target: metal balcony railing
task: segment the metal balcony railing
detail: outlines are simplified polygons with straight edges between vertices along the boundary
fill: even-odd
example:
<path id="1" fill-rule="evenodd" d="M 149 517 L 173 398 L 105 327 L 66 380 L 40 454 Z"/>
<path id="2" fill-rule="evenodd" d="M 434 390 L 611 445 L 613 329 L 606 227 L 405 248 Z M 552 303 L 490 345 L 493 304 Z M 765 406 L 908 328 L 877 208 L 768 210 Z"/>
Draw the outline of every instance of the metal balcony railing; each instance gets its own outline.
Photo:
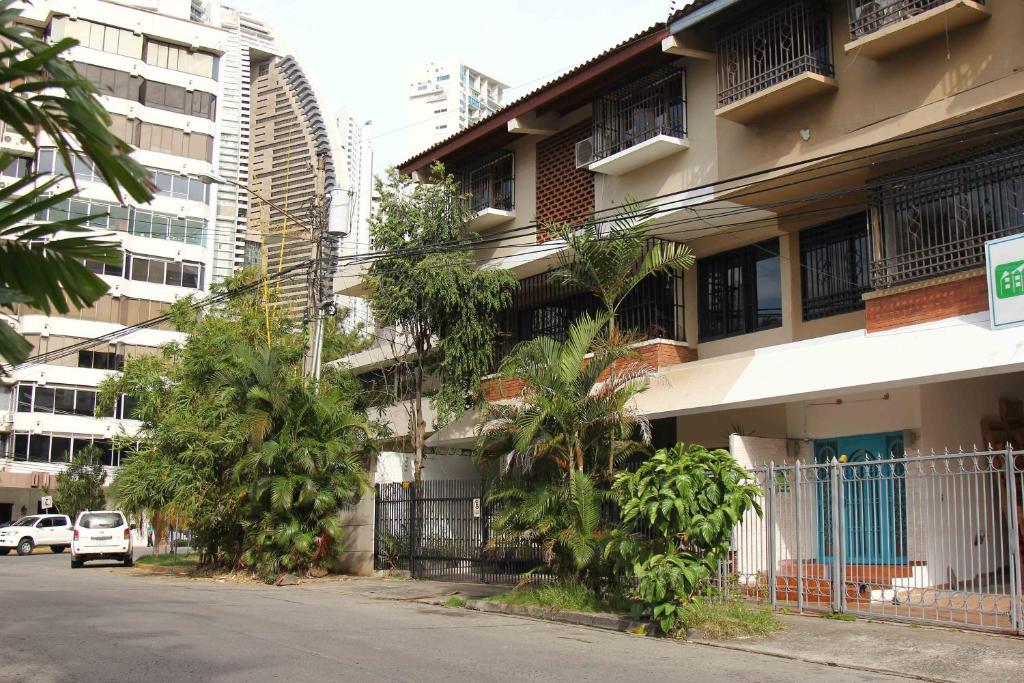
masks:
<path id="1" fill-rule="evenodd" d="M 472 211 L 479 212 L 489 208 L 505 211 L 514 211 L 515 186 L 514 169 L 515 168 L 513 152 L 503 152 L 498 156 L 478 166 L 462 169 L 456 175 L 463 192 L 469 196 L 469 206 Z"/>
<path id="2" fill-rule="evenodd" d="M 806 72 L 810 72 L 830 77 L 834 74 L 831 49 L 828 3 L 818 0 L 791 0 L 767 11 L 768 4 L 742 16 L 720 32 L 716 44 L 718 68 L 718 106 L 722 107 Z"/>
<path id="3" fill-rule="evenodd" d="M 948 3 L 953 0 L 848 0 L 850 31 L 851 39 L 856 39 L 872 33 L 889 26 L 914 17 L 922 13 Z M 980 4 L 984 4 L 986 0 L 976 0 Z"/>
<path id="4" fill-rule="evenodd" d="M 985 261 L 984 242 L 1024 231 L 1024 142 L 1018 142 L 998 148 L 990 148 L 880 179 L 871 193 L 871 218 L 874 248 L 872 283 L 875 288 L 891 287 L 899 284 L 982 267 Z"/>
<path id="5" fill-rule="evenodd" d="M 687 129 L 686 106 L 685 70 L 675 67 L 660 70 L 596 99 L 593 108 L 594 159 L 599 160 L 634 146 L 659 135 L 665 135 L 677 138 L 685 138 Z"/>

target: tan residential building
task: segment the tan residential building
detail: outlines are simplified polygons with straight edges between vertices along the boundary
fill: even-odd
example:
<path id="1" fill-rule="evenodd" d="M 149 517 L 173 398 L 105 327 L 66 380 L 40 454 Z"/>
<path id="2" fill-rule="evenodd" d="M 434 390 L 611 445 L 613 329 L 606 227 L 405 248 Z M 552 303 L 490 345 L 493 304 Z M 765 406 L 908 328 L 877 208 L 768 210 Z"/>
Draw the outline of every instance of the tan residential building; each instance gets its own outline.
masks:
<path id="1" fill-rule="evenodd" d="M 481 264 L 515 271 L 522 283 L 500 343 L 564 334 L 574 315 L 593 306 L 584 293 L 557 288 L 547 278 L 561 247 L 545 227 L 552 223 L 613 219 L 628 196 L 648 199 L 657 238 L 687 243 L 698 259 L 693 269 L 644 283 L 630 295 L 619 323 L 645 338 L 638 351 L 661 376 L 637 401 L 664 443 L 682 441 L 727 448 L 756 474 L 777 509 L 739 531 L 731 567 L 745 588 L 775 600 L 920 621 L 956 622 L 997 630 L 1021 630 L 1019 513 L 1024 457 L 1005 455 L 1006 444 L 1024 433 L 1024 328 L 1012 277 L 1024 254 L 1024 77 L 1024 53 L 1018 48 L 1024 5 L 1010 0 L 787 0 L 776 2 L 699 0 L 400 165 L 414 176 L 438 159 L 465 178 L 478 212 L 474 227 L 491 240 L 477 249 Z M 474 439 L 474 415 L 434 433 L 428 443 L 439 451 L 468 448 Z M 515 398 L 494 385 L 487 398 Z M 996 292 L 987 283 L 999 274 L 1006 281 Z"/>

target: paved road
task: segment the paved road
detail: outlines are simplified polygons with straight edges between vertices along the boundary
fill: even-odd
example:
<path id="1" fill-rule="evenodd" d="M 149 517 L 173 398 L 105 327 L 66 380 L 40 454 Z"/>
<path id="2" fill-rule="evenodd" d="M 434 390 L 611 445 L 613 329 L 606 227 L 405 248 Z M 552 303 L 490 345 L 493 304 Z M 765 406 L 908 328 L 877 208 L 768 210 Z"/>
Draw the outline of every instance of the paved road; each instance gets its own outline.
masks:
<path id="1" fill-rule="evenodd" d="M 0 556 L 0 681 L 146 681 L 317 681 L 625 681 L 822 681 L 837 682 L 898 680 L 877 675 L 762 656 L 504 616 L 372 598 L 335 584 L 279 588 L 137 575 L 136 570 L 97 565 L 71 571 L 67 555 Z"/>

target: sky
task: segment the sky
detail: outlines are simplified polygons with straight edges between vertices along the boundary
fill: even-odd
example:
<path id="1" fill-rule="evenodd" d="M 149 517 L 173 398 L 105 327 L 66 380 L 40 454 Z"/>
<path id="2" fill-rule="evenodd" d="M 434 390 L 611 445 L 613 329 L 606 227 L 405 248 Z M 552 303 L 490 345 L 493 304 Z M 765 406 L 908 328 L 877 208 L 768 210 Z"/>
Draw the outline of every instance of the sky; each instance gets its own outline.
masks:
<path id="1" fill-rule="evenodd" d="M 407 98 L 410 72 L 416 65 L 454 57 L 514 87 L 506 93 L 506 103 L 524 94 L 562 72 L 666 18 L 669 0 L 507 0 L 500 3 L 481 0 L 421 0 L 414 2 L 375 0 L 229 0 L 224 3 L 248 11 L 270 23 L 320 91 L 324 106 L 334 110 L 344 107 L 360 121 L 372 120 L 375 172 L 404 160 L 408 145 L 404 127 L 408 125 Z"/>

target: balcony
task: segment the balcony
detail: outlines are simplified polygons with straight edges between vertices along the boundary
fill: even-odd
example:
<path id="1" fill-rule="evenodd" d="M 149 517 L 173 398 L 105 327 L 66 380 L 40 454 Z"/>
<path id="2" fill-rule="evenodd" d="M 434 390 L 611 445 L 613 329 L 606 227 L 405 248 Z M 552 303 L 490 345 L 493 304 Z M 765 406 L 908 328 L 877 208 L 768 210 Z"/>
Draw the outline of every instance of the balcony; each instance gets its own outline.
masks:
<path id="1" fill-rule="evenodd" d="M 677 68 L 661 70 L 595 100 L 593 107 L 593 125 L 594 161 L 587 166 L 588 170 L 609 175 L 621 175 L 688 148 L 685 89 L 685 71 Z"/>
<path id="2" fill-rule="evenodd" d="M 984 267 L 985 262 L 985 242 L 1024 231 L 1024 140 L 1011 145 L 951 159 L 879 179 L 871 194 L 874 255 L 871 274 L 873 287 L 882 289 Z"/>
<path id="3" fill-rule="evenodd" d="M 849 0 L 850 34 L 852 40 L 843 46 L 846 53 L 855 52 L 860 56 L 872 59 L 879 59 L 918 43 L 943 35 L 948 31 L 986 19 L 990 14 L 985 5 L 985 0 Z"/>
<path id="4" fill-rule="evenodd" d="M 462 170 L 457 176 L 464 193 L 468 195 L 469 208 L 476 214 L 468 226 L 475 230 L 485 230 L 515 219 L 514 205 L 515 189 L 514 167 L 514 156 L 512 152 L 503 151 L 489 161 L 477 166 Z"/>
<path id="5" fill-rule="evenodd" d="M 745 124 L 818 94 L 831 91 L 836 87 L 831 53 L 830 24 L 827 4 L 810 0 L 790 0 L 766 12 L 748 13 L 720 32 L 716 44 L 718 67 L 718 94 L 716 116 Z"/>

